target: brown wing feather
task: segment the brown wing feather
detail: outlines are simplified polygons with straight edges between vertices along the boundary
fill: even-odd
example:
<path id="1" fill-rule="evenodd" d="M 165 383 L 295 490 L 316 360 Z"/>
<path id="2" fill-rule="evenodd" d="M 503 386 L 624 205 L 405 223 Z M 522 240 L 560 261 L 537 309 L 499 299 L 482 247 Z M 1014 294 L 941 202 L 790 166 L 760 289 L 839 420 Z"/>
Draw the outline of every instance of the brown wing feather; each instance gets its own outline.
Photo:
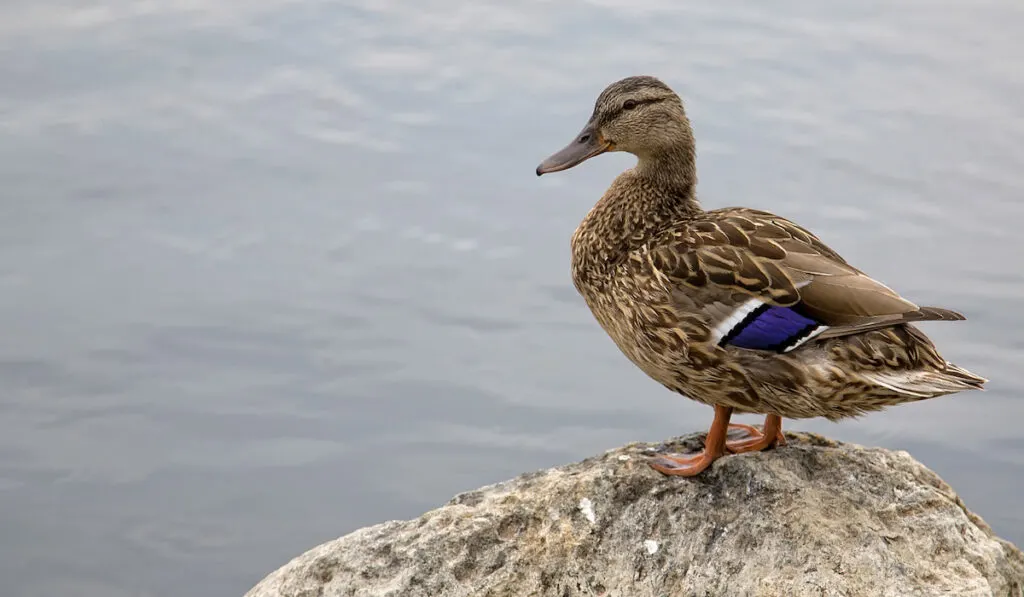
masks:
<path id="1" fill-rule="evenodd" d="M 961 321 L 967 319 L 961 314 L 951 310 L 935 307 L 921 307 L 918 311 L 892 316 L 882 316 L 874 318 L 867 318 L 854 324 L 830 328 L 818 336 L 819 340 L 864 332 L 891 326 L 900 323 L 911 323 L 919 321 Z"/>
<path id="2" fill-rule="evenodd" d="M 835 337 L 912 321 L 964 319 L 962 315 L 948 310 L 930 307 L 921 308 L 849 264 L 837 253 L 808 231 L 790 221 L 766 212 L 740 208 L 728 208 L 707 212 L 699 219 L 670 231 L 648 246 L 649 265 L 674 283 L 697 289 L 719 288 L 724 295 L 754 296 L 776 306 L 790 306 L 800 303 L 807 313 L 831 327 L 824 337 Z"/>

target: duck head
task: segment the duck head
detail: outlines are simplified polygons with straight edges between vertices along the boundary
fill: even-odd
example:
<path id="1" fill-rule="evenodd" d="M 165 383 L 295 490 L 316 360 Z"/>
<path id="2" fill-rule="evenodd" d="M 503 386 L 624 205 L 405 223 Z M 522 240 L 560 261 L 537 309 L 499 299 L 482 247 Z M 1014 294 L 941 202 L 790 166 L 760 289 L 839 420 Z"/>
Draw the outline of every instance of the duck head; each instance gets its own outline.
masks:
<path id="1" fill-rule="evenodd" d="M 636 155 L 640 161 L 656 161 L 663 156 L 678 154 L 682 149 L 692 156 L 694 143 L 691 127 L 679 96 L 660 80 L 650 76 L 632 76 L 610 84 L 598 97 L 591 117 L 577 136 L 566 147 L 544 160 L 535 170 L 538 175 L 569 169 L 593 157 L 609 151 L 623 151 Z"/>

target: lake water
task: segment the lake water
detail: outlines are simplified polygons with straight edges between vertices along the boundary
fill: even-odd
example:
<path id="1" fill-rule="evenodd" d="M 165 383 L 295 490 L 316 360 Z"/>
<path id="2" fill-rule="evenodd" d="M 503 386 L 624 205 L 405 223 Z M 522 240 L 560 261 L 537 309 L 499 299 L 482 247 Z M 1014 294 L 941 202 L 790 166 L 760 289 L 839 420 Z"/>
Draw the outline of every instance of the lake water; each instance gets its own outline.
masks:
<path id="1" fill-rule="evenodd" d="M 818 420 L 786 424 L 851 441 L 906 450 L 939 472 L 1004 537 L 1024 544 L 1024 477 L 1023 268 L 1024 178 L 1024 5 L 1014 0 L 784 2 L 637 0 L 318 1 L 256 0 L 9 0 L 0 7 L 0 573 L 5 597 L 237 595 L 304 549 L 374 522 L 415 516 L 463 490 L 584 457 L 633 440 L 653 441 L 708 427 L 712 410 L 668 393 L 628 363 L 599 328 L 570 283 L 568 240 L 581 217 L 630 158 L 607 155 L 566 173 L 536 179 L 534 166 L 578 132 L 605 84 L 629 74 L 657 74 L 684 95 L 698 137 L 700 194 L 706 207 L 744 205 L 775 211 L 811 228 L 855 264 L 915 301 L 963 310 L 967 323 L 923 325 L 948 358 L 990 379 L 989 391 L 942 398 L 835 425 Z"/>

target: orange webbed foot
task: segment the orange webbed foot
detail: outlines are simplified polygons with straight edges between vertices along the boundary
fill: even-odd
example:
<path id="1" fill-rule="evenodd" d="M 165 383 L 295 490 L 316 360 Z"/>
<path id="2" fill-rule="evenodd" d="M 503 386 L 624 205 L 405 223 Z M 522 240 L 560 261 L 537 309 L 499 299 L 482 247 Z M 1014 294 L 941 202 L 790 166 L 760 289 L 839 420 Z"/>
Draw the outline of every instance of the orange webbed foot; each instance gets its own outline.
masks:
<path id="1" fill-rule="evenodd" d="M 751 438 L 726 442 L 725 449 L 733 454 L 766 450 L 772 447 L 779 447 L 787 445 L 781 426 L 781 418 L 777 415 L 767 415 L 763 432 L 751 427 Z"/>
<path id="2" fill-rule="evenodd" d="M 653 469 L 666 475 L 688 477 L 694 476 L 702 472 L 710 466 L 718 457 L 704 450 L 692 456 L 661 455 L 651 458 L 649 465 Z"/>
<path id="3" fill-rule="evenodd" d="M 729 421 L 733 408 L 716 405 L 714 420 L 705 439 L 705 445 L 702 451 L 690 456 L 670 455 L 659 455 L 650 459 L 649 464 L 653 469 L 666 475 L 689 477 L 694 476 L 705 470 L 717 459 L 725 455 L 726 435 L 729 428 Z"/>
<path id="4" fill-rule="evenodd" d="M 754 438 L 758 438 L 763 434 L 757 428 L 750 425 L 738 423 L 730 423 L 728 426 L 729 431 L 739 430 L 743 432 L 745 436 L 743 440 Z M 734 441 L 742 441 L 740 440 L 731 440 Z"/>

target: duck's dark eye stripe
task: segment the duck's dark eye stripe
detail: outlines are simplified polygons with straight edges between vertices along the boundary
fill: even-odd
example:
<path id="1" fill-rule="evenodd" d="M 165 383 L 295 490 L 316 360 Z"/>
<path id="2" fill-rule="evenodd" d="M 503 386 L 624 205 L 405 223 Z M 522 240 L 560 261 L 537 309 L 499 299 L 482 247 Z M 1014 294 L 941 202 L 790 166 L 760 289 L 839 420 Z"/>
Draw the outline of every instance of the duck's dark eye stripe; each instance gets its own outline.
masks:
<path id="1" fill-rule="evenodd" d="M 611 111 L 608 117 L 609 120 L 617 117 L 625 111 L 629 110 L 631 111 L 641 106 L 656 103 L 663 101 L 663 98 L 651 98 L 653 99 L 635 100 L 628 100 L 615 109 Z M 625 108 L 628 103 L 632 103 L 632 108 Z"/>

